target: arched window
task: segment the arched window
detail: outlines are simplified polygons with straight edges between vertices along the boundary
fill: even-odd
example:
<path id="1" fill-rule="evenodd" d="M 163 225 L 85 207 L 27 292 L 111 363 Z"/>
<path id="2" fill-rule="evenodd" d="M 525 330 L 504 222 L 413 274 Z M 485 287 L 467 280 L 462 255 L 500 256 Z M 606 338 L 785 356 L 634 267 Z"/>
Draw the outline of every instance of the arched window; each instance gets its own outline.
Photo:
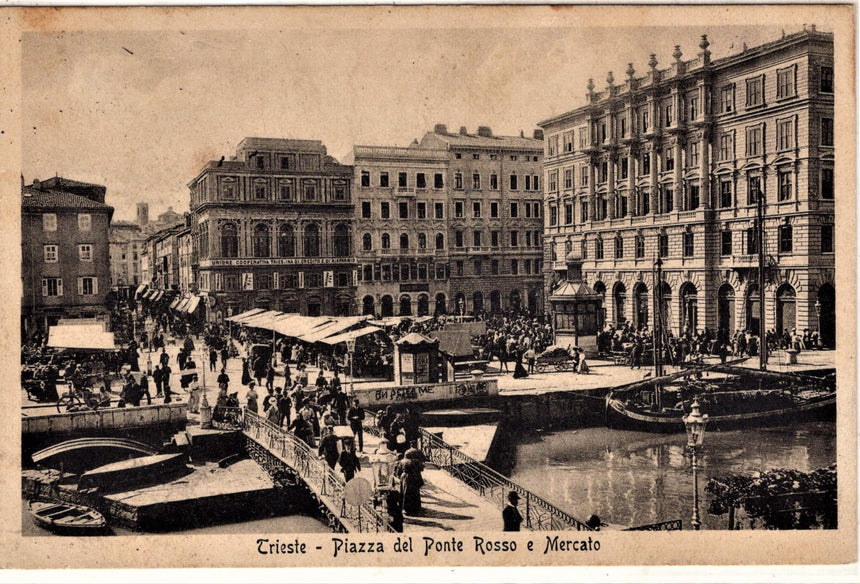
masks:
<path id="1" fill-rule="evenodd" d="M 394 316 L 393 311 L 393 299 L 390 295 L 386 295 L 381 298 L 381 317 L 389 317 Z"/>
<path id="2" fill-rule="evenodd" d="M 238 231 L 236 225 L 232 223 L 227 223 L 221 227 L 220 233 L 221 245 L 221 256 L 227 258 L 233 258 L 238 257 Z"/>
<path id="3" fill-rule="evenodd" d="M 435 301 L 435 315 L 442 315 L 446 314 L 447 306 L 446 297 L 444 293 L 437 293 Z"/>
<path id="4" fill-rule="evenodd" d="M 408 249 L 409 247 L 409 238 L 408 234 L 404 233 L 400 235 L 400 249 Z"/>
<path id="5" fill-rule="evenodd" d="M 374 308 L 374 300 L 373 296 L 368 295 L 363 298 L 362 307 L 362 315 L 375 315 Z"/>
<path id="6" fill-rule="evenodd" d="M 333 249 L 335 257 L 349 257 L 351 249 L 349 231 L 348 226 L 344 224 L 339 224 L 334 228 L 333 241 Z"/>
<path id="7" fill-rule="evenodd" d="M 625 315 L 627 294 L 625 285 L 619 281 L 614 286 L 613 290 L 614 312 L 613 317 L 615 326 L 617 327 L 623 325 L 626 321 Z"/>
<path id="8" fill-rule="evenodd" d="M 422 233 L 418 233 L 418 248 L 423 250 L 427 248 L 427 243 L 426 234 Z"/>
<path id="9" fill-rule="evenodd" d="M 400 311 L 399 316 L 411 316 L 411 298 L 407 295 L 403 295 L 400 299 Z"/>
<path id="10" fill-rule="evenodd" d="M 381 237 L 381 245 L 382 249 L 390 249 L 391 245 L 390 240 L 390 235 L 387 233 L 383 233 Z"/>
<path id="11" fill-rule="evenodd" d="M 418 302 L 417 311 L 418 316 L 425 316 L 429 314 L 429 296 L 425 294 L 421 294 L 418 298 Z"/>
<path id="12" fill-rule="evenodd" d="M 796 294 L 794 288 L 788 284 L 784 284 L 777 290 L 776 297 L 776 332 L 779 336 L 785 332 L 793 332 L 796 327 Z"/>
<path id="13" fill-rule="evenodd" d="M 278 238 L 278 255 L 281 257 L 295 257 L 295 234 L 292 226 L 288 224 L 282 224 L 279 229 Z"/>
<path id="14" fill-rule="evenodd" d="M 305 227 L 304 234 L 304 257 L 319 257 L 321 254 L 321 250 L 319 228 L 314 224 L 310 224 Z"/>
<path id="15" fill-rule="evenodd" d="M 440 233 L 436 235 L 435 243 L 436 241 L 436 250 L 440 250 L 444 249 L 444 235 Z"/>
<path id="16" fill-rule="evenodd" d="M 253 253 L 254 257 L 259 258 L 270 257 L 270 234 L 269 227 L 264 224 L 258 224 L 254 227 L 252 241 Z"/>
<path id="17" fill-rule="evenodd" d="M 473 293 L 473 309 L 476 313 L 483 311 L 483 294 L 480 290 Z"/>
<path id="18" fill-rule="evenodd" d="M 372 238 L 370 233 L 365 233 L 362 237 L 362 248 L 364 251 L 368 251 L 372 250 Z"/>

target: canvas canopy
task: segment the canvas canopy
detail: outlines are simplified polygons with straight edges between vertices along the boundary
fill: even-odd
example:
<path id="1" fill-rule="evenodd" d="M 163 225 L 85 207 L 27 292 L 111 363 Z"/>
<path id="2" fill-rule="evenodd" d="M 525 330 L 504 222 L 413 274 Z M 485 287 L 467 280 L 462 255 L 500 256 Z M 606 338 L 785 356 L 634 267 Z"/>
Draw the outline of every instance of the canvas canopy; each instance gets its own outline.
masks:
<path id="1" fill-rule="evenodd" d="M 301 337 L 300 339 L 310 343 L 322 341 L 325 338 L 339 334 L 369 319 L 369 316 L 355 316 L 353 317 L 338 317 L 333 319 L 332 322 L 326 324 Z"/>
<path id="2" fill-rule="evenodd" d="M 251 316 L 264 312 L 264 309 L 257 308 L 235 315 L 226 318 L 226 320 L 238 323 Z"/>
<path id="3" fill-rule="evenodd" d="M 103 350 L 113 351 L 117 349 L 113 333 L 105 331 L 103 324 L 67 324 L 52 326 L 49 330 L 48 346 L 53 348 L 72 349 Z"/>
<path id="4" fill-rule="evenodd" d="M 200 302 L 201 298 L 198 296 L 193 296 L 189 301 L 186 307 L 185 306 L 185 311 L 190 314 L 194 312 L 197 308 Z"/>
<path id="5" fill-rule="evenodd" d="M 322 339 L 320 342 L 333 346 L 346 341 L 353 340 L 365 336 L 373 334 L 382 330 L 381 328 L 369 325 L 362 328 L 350 331 Z"/>

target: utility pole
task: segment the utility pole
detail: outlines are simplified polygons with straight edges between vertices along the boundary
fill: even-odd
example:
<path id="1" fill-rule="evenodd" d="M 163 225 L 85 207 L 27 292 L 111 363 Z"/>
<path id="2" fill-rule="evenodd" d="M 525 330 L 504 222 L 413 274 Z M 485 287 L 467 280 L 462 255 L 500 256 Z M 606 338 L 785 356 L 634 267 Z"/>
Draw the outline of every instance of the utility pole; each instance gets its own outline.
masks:
<path id="1" fill-rule="evenodd" d="M 760 350 L 759 348 L 760 362 L 759 366 L 762 371 L 767 370 L 768 350 L 766 338 L 765 307 L 765 247 L 764 224 L 764 194 L 760 186 L 757 189 L 757 214 L 758 262 L 759 272 L 758 276 L 759 298 L 759 340 Z"/>

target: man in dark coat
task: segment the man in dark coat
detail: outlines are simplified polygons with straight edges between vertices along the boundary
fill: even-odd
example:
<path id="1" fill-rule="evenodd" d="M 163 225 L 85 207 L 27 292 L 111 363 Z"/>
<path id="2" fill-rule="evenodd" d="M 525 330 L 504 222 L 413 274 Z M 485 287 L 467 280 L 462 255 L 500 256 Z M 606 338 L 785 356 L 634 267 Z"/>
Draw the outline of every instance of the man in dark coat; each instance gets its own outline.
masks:
<path id="1" fill-rule="evenodd" d="M 209 353 L 209 359 L 210 371 L 214 372 L 216 369 L 218 354 L 217 350 L 213 347 L 211 347 Z"/>
<path id="2" fill-rule="evenodd" d="M 156 397 L 162 397 L 163 376 L 163 372 L 158 364 L 156 364 L 152 374 L 152 376 L 156 389 Z"/>
<path id="3" fill-rule="evenodd" d="M 520 497 L 516 491 L 510 491 L 508 495 L 509 504 L 505 506 L 502 513 L 503 521 L 503 531 L 520 531 L 520 527 L 523 519 L 517 507 Z"/>
<path id="4" fill-rule="evenodd" d="M 339 463 L 346 483 L 353 479 L 356 472 L 361 470 L 360 462 L 354 451 L 353 441 L 347 440 L 343 444 L 343 449 L 339 457 Z"/>
<path id="5" fill-rule="evenodd" d="M 365 411 L 359 404 L 359 399 L 355 398 L 353 402 L 353 406 L 348 409 L 347 416 L 348 423 L 351 429 L 358 442 L 358 451 L 363 453 L 363 421 L 365 418 Z"/>
<path id="6" fill-rule="evenodd" d="M 318 454 L 325 459 L 330 468 L 334 469 L 339 457 L 338 446 L 338 438 L 334 433 L 329 431 L 330 432 L 324 432 L 321 438 L 318 450 Z"/>

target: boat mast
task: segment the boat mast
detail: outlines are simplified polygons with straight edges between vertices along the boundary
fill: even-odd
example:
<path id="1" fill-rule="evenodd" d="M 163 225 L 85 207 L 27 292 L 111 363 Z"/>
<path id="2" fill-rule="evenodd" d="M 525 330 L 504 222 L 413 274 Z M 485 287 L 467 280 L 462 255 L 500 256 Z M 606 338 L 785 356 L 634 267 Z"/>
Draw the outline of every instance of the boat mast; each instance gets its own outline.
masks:
<path id="1" fill-rule="evenodd" d="M 759 342 L 760 370 L 766 370 L 767 366 L 768 356 L 767 351 L 765 313 L 765 248 L 764 225 L 764 194 L 759 185 L 757 192 L 757 213 L 758 263 L 759 312 Z"/>

